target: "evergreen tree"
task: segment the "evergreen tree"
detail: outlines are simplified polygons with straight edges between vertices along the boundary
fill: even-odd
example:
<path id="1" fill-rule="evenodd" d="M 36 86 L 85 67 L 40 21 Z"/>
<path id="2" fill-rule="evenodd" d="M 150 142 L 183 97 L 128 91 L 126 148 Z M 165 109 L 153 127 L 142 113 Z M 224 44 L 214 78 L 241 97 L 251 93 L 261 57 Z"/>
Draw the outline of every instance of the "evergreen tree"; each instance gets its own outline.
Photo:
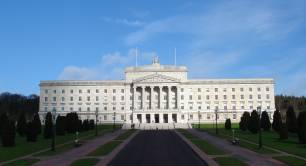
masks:
<path id="1" fill-rule="evenodd" d="M 34 124 L 32 125 L 36 126 L 33 128 L 38 131 L 35 131 L 38 133 L 36 134 L 41 134 L 42 130 L 40 129 L 42 128 L 41 121 L 39 117 L 39 114 L 37 113 L 35 113 L 33 118 L 33 122 Z"/>
<path id="2" fill-rule="evenodd" d="M 225 124 L 225 129 L 230 130 L 231 128 L 231 120 L 230 119 L 226 119 Z"/>
<path id="3" fill-rule="evenodd" d="M 8 119 L 7 115 L 5 113 L 1 113 L 3 114 L 0 114 L 0 136 L 1 138 L 2 128 L 4 126 L 4 122 Z"/>
<path id="4" fill-rule="evenodd" d="M 249 123 L 250 119 L 250 113 L 246 111 L 245 111 L 242 116 L 240 121 L 239 126 L 240 130 L 246 131 L 248 128 Z"/>
<path id="5" fill-rule="evenodd" d="M 288 139 L 288 132 L 287 125 L 284 123 L 282 123 L 281 127 L 278 133 L 279 135 L 279 139 L 282 140 Z"/>
<path id="6" fill-rule="evenodd" d="M 59 135 L 65 135 L 66 129 L 66 118 L 63 116 L 58 116 L 56 120 L 56 134 Z"/>
<path id="7" fill-rule="evenodd" d="M 95 122 L 92 118 L 89 122 L 89 126 L 90 130 L 96 129 L 95 128 Z"/>
<path id="8" fill-rule="evenodd" d="M 83 121 L 82 125 L 83 131 L 88 131 L 89 129 L 89 123 L 88 119 L 87 119 Z"/>
<path id="9" fill-rule="evenodd" d="M 296 116 L 294 110 L 295 109 L 291 106 L 289 106 L 286 113 L 286 124 L 289 132 L 293 132 L 293 133 L 297 131 L 297 121 Z"/>
<path id="10" fill-rule="evenodd" d="M 298 132 L 299 142 L 303 144 L 306 144 L 306 111 L 301 111 L 303 112 L 300 112 L 297 120 L 298 122 Z"/>
<path id="11" fill-rule="evenodd" d="M 36 125 L 34 119 L 33 121 L 29 121 L 26 125 L 26 133 L 27 141 L 30 142 L 36 142 L 37 140 L 38 130 L 36 129 Z"/>
<path id="12" fill-rule="evenodd" d="M 282 127 L 282 122 L 281 115 L 279 110 L 275 110 L 273 116 L 273 120 L 272 127 L 274 131 L 279 132 L 280 132 L 280 131 Z"/>
<path id="13" fill-rule="evenodd" d="M 44 132 L 43 131 L 44 138 L 48 139 L 51 138 L 52 138 L 53 134 L 53 129 L 52 116 L 51 112 L 48 112 L 45 119 Z"/>
<path id="14" fill-rule="evenodd" d="M 78 127 L 79 119 L 77 113 L 73 112 L 72 113 L 68 113 L 66 116 L 66 127 L 67 133 L 76 133 L 74 132 L 78 131 Z"/>
<path id="15" fill-rule="evenodd" d="M 265 130 L 266 131 L 270 130 L 271 126 L 270 118 L 269 117 L 267 111 L 263 111 L 261 117 L 261 128 Z"/>
<path id="16" fill-rule="evenodd" d="M 251 114 L 250 121 L 248 127 L 249 131 L 255 134 L 256 133 L 258 132 L 260 127 L 259 126 L 259 116 L 256 110 L 253 110 Z"/>
<path id="17" fill-rule="evenodd" d="M 16 130 L 15 125 L 15 121 L 9 120 L 10 119 L 5 119 L 3 123 L 1 137 L 2 142 L 2 146 L 7 147 L 15 146 L 15 135 L 16 131 L 14 130 Z"/>
<path id="18" fill-rule="evenodd" d="M 18 129 L 16 129 L 18 134 L 22 137 L 25 135 L 26 129 L 26 119 L 24 113 L 21 113 L 21 114 L 18 119 L 17 125 L 16 128 Z"/>

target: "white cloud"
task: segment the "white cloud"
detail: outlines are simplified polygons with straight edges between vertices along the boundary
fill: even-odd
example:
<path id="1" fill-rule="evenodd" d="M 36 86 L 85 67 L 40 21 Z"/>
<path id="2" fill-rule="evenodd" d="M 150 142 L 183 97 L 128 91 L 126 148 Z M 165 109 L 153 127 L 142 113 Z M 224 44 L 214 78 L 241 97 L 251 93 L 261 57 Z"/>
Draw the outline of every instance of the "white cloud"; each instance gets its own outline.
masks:
<path id="1" fill-rule="evenodd" d="M 65 67 L 61 73 L 59 74 L 58 79 L 63 80 L 102 80 L 119 79 L 123 79 L 124 75 L 124 71 L 127 66 L 134 66 L 135 64 L 135 50 L 134 48 L 129 50 L 126 54 L 122 54 L 119 52 L 110 53 L 106 54 L 101 57 L 101 61 L 93 67 L 80 67 L 72 65 L 70 66 Z M 138 51 L 138 57 L 140 64 L 139 62 L 140 65 L 142 61 L 146 61 L 151 60 L 153 56 L 158 55 L 154 52 L 143 52 L 139 50 Z"/>

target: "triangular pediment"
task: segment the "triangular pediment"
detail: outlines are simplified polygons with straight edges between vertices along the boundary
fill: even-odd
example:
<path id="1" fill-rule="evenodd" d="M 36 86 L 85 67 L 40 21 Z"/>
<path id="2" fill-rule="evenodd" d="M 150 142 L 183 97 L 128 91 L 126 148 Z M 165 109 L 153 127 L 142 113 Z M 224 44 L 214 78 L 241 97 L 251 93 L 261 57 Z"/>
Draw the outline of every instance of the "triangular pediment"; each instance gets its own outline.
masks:
<path id="1" fill-rule="evenodd" d="M 150 75 L 143 77 L 137 79 L 132 82 L 139 83 L 146 82 L 144 83 L 150 82 L 154 83 L 155 82 L 163 82 L 167 83 L 172 82 L 170 83 L 179 82 L 179 80 L 175 78 L 172 77 L 159 74 L 154 74 Z"/>

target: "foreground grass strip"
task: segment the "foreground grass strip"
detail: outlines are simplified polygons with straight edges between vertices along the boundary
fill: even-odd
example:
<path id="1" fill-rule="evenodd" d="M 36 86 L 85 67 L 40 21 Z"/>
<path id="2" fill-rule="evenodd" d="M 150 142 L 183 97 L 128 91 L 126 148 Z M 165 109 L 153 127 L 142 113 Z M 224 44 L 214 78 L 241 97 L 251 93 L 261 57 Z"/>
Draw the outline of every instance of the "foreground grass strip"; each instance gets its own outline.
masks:
<path id="1" fill-rule="evenodd" d="M 102 145 L 92 152 L 87 155 L 89 156 L 104 156 L 108 154 L 120 144 L 124 141 L 114 140 L 113 140 L 107 143 Z"/>
<path id="2" fill-rule="evenodd" d="M 32 165 L 40 160 L 38 159 L 22 159 L 18 160 L 8 163 L 2 166 L 28 166 Z"/>
<path id="3" fill-rule="evenodd" d="M 235 158 L 231 157 L 218 157 L 213 159 L 221 166 L 246 166 L 248 165 L 243 162 Z"/>
<path id="4" fill-rule="evenodd" d="M 129 130 L 124 133 L 120 135 L 116 138 L 113 140 L 125 140 L 126 139 L 136 131 L 137 130 L 130 129 L 132 130 Z"/>
<path id="5" fill-rule="evenodd" d="M 205 141 L 197 137 L 185 130 L 179 130 L 179 132 L 180 132 L 188 139 L 199 148 L 204 152 L 207 154 L 212 155 L 224 155 L 225 153 L 221 150 Z"/>
<path id="6" fill-rule="evenodd" d="M 85 159 L 80 159 L 73 162 L 70 166 L 92 166 L 96 165 L 99 161 L 99 159 L 93 158 L 87 158 Z"/>
<path id="7" fill-rule="evenodd" d="M 278 156 L 276 157 L 272 157 L 275 159 L 285 163 L 291 166 L 306 166 L 306 160 L 302 160 L 292 156 Z"/>
<path id="8" fill-rule="evenodd" d="M 17 133 L 15 143 L 16 141 L 16 146 L 12 147 L 4 147 L 0 146 L 0 163 L 6 161 L 10 160 L 30 154 L 42 150 L 49 148 L 51 143 L 51 139 L 44 139 L 42 134 L 38 135 L 37 142 L 27 142 L 25 137 L 20 137 Z M 56 144 L 57 145 L 70 142 L 74 140 L 75 138 L 75 134 L 67 134 L 63 136 L 56 136 L 55 140 Z M 94 136 L 95 132 L 95 130 L 90 130 L 88 131 L 80 132 L 79 137 L 80 139 L 91 136 Z M 102 125 L 98 125 L 99 133 L 105 130 L 112 130 L 113 126 L 114 125 L 108 125 L 106 124 Z"/>

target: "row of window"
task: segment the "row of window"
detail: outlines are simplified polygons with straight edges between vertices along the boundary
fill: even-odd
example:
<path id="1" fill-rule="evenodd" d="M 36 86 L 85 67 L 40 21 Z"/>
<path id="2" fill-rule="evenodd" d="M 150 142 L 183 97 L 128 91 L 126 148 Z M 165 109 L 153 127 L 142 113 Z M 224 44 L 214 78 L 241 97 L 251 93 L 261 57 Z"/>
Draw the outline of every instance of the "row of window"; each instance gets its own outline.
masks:
<path id="1" fill-rule="evenodd" d="M 226 106 L 225 107 L 224 105 L 223 110 L 226 110 L 231 109 L 229 108 Z M 242 110 L 247 109 L 245 106 L 242 106 L 240 107 Z M 252 106 L 249 106 L 250 111 L 251 110 L 256 109 Z M 232 108 L 232 110 L 236 110 L 236 106 L 232 106 L 231 110 Z M 213 109 L 218 110 L 219 110 L 219 107 L 218 106 L 214 106 L 216 107 Z M 212 108 L 209 106 L 207 106 L 206 109 L 209 110 Z M 190 106 L 189 109 L 192 110 L 194 109 L 193 106 Z M 202 108 L 202 106 L 198 106 L 198 109 L 201 110 Z M 272 107 L 268 106 L 267 105 L 266 109 L 270 109 Z M 181 106 L 181 109 L 185 109 L 185 107 L 183 106 Z"/>
<path id="2" fill-rule="evenodd" d="M 66 90 L 62 89 L 64 90 L 61 90 L 61 93 L 64 94 L 66 93 Z M 45 94 L 48 94 L 49 92 L 49 90 L 47 89 L 45 89 Z M 78 90 L 79 93 L 83 93 L 83 90 L 81 89 Z M 89 89 L 87 89 L 87 93 L 89 93 L 90 95 L 91 91 L 90 89 Z M 96 93 L 100 93 L 100 90 L 98 89 L 95 90 Z M 72 95 L 74 92 L 74 90 L 71 89 L 70 92 Z M 106 89 L 104 89 L 104 93 L 108 93 L 108 90 Z M 124 89 L 120 89 L 121 93 L 124 93 Z M 57 92 L 57 90 L 53 90 L 53 93 L 56 94 Z M 116 93 L 116 89 L 113 89 L 112 92 L 115 93 Z"/>
<path id="3" fill-rule="evenodd" d="M 232 100 L 236 100 L 236 95 L 232 95 L 231 98 Z M 243 100 L 245 99 L 245 95 L 240 95 L 240 99 Z M 228 99 L 228 96 L 227 95 L 223 95 L 223 99 L 226 100 Z M 262 95 L 258 94 L 260 95 L 257 95 L 257 99 L 262 99 Z M 219 98 L 219 95 L 215 95 L 214 98 L 216 100 L 220 99 Z M 189 100 L 193 100 L 193 95 L 189 95 Z M 270 95 L 268 94 L 266 94 L 266 99 L 270 99 Z M 206 95 L 206 100 L 210 100 L 210 96 L 208 95 Z M 201 95 L 198 95 L 198 100 L 201 100 L 202 96 L 201 98 Z M 249 99 L 253 99 L 253 95 L 249 95 Z M 181 100 L 184 100 L 184 95 L 181 95 Z"/>
<path id="4" fill-rule="evenodd" d="M 261 87 L 257 87 L 257 91 L 260 92 L 262 90 Z M 238 89 L 241 91 L 242 92 L 246 89 L 242 87 Z M 251 92 L 254 90 L 252 89 L 254 88 L 250 87 L 247 89 Z M 224 89 L 220 88 L 221 89 L 222 89 L 223 92 L 227 92 L 227 88 L 222 88 Z M 214 91 L 217 92 L 219 91 L 219 88 L 215 88 L 214 87 Z M 236 88 L 231 88 L 231 91 L 234 92 L 236 91 Z M 270 91 L 270 88 L 268 87 L 265 88 L 266 91 Z M 210 89 L 208 88 L 206 88 L 206 92 L 210 92 Z M 200 88 L 198 88 L 198 92 L 200 92 L 203 90 Z M 181 92 L 184 92 L 184 88 L 181 88 Z"/>
<path id="5" fill-rule="evenodd" d="M 57 97 L 52 97 L 52 101 L 55 102 L 57 101 Z M 65 97 L 61 97 L 61 101 L 64 102 L 65 102 L 66 97 L 65 99 Z M 82 97 L 80 95 L 78 98 L 78 101 L 82 101 Z M 91 101 L 91 97 L 89 96 L 87 96 L 87 101 Z M 99 96 L 96 96 L 95 99 L 95 101 L 99 101 Z M 74 101 L 74 97 L 70 97 L 69 100 L 70 101 Z M 50 98 L 46 97 L 44 99 L 45 102 L 48 102 L 48 99 Z M 113 96 L 113 101 L 117 100 L 116 99 L 116 96 Z M 121 96 L 121 101 L 125 100 L 124 99 L 124 96 Z"/>

